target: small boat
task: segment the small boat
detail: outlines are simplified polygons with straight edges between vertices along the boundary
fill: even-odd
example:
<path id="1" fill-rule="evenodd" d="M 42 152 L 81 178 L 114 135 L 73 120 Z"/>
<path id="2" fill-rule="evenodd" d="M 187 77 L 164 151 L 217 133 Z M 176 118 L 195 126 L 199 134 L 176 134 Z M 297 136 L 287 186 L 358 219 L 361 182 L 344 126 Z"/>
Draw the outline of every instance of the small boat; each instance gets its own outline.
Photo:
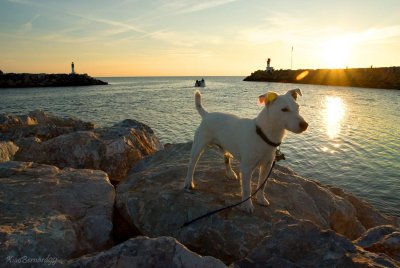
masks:
<path id="1" fill-rule="evenodd" d="M 203 79 L 199 80 L 196 80 L 195 85 L 195 87 L 205 87 L 205 80 Z"/>

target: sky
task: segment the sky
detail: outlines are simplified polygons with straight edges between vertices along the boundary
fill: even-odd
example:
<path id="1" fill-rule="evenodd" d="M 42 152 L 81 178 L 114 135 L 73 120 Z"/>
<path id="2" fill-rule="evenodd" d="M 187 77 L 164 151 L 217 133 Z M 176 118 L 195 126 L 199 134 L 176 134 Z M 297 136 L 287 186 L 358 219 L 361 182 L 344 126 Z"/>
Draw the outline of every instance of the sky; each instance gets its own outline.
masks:
<path id="1" fill-rule="evenodd" d="M 76 71 L 98 77 L 115 76 L 245 76 L 258 69 L 265 69 L 267 58 L 271 58 L 271 66 L 277 69 L 333 68 L 384 67 L 400 65 L 400 0 L 337 0 L 333 1 L 315 0 L 290 1 L 286 0 L 203 0 L 123 0 L 119 1 L 93 0 L 0 0 L 0 69 L 4 72 L 53 73 L 69 73 L 72 60 Z"/>

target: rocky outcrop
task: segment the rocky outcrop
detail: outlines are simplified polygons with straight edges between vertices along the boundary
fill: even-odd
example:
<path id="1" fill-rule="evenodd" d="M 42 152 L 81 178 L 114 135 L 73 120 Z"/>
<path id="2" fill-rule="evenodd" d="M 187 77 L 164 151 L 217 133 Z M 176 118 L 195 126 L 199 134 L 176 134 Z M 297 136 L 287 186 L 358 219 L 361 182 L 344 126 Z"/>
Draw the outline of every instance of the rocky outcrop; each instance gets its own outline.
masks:
<path id="1" fill-rule="evenodd" d="M 61 170 L 54 166 L 44 165 L 28 162 L 9 162 L 0 163 L 0 209 L 1 213 L 0 222 L 0 259 L 3 263 L 8 258 L 20 258 L 25 256 L 34 258 L 50 256 L 59 259 L 66 259 L 76 257 L 88 253 L 104 249 L 110 246 L 112 242 L 112 216 L 115 194 L 114 188 L 110 183 L 106 173 L 93 170 L 79 170 L 68 168 Z"/>
<path id="2" fill-rule="evenodd" d="M 316 225 L 310 221 L 302 220 L 297 220 L 289 215 L 285 215 L 280 221 L 274 224 L 271 231 L 246 258 L 235 263 L 234 267 L 398 267 L 399 263 L 387 256 L 382 254 L 376 254 L 366 251 L 361 248 L 356 246 L 350 241 L 344 237 L 330 230 L 322 230 Z"/>
<path id="3" fill-rule="evenodd" d="M 129 240 L 107 251 L 102 252 L 95 255 L 84 256 L 67 263 L 67 267 L 75 268 L 82 267 L 94 268 L 101 267 L 117 267 L 121 268 L 140 267 L 174 267 L 213 268 L 226 267 L 222 262 L 212 257 L 203 257 L 188 250 L 185 246 L 181 244 L 173 238 L 169 237 L 161 237 L 152 239 L 147 237 L 138 237 Z"/>
<path id="4" fill-rule="evenodd" d="M 15 159 L 22 161 L 32 161 L 54 165 L 62 168 L 67 167 L 80 168 L 99 169 L 105 171 L 113 181 L 118 181 L 126 177 L 131 167 L 145 156 L 153 153 L 157 150 L 161 149 L 162 145 L 149 127 L 135 120 L 125 120 L 109 128 L 102 128 L 91 131 L 78 131 L 56 137 L 47 141 L 42 142 L 30 139 L 30 143 L 23 147 L 22 143 L 16 143 L 23 149 L 16 154 Z M 27 141 L 23 140 L 24 144 Z"/>
<path id="5" fill-rule="evenodd" d="M 25 115 L 18 116 L 12 115 L 0 115 L 0 140 L 12 140 L 20 148 L 15 154 L 14 159 L 20 161 L 28 161 L 53 165 L 61 168 L 68 167 L 78 168 L 99 169 L 107 172 L 111 180 L 118 181 L 124 178 L 134 164 L 145 156 L 153 153 L 163 147 L 151 128 L 135 120 L 128 119 L 107 128 L 98 128 L 92 123 L 70 118 L 62 118 L 48 114 L 42 111 L 35 111 Z"/>
<path id="6" fill-rule="evenodd" d="M 183 192 L 183 182 L 187 169 L 191 143 L 170 145 L 164 150 L 151 128 L 135 120 L 126 120 L 106 128 L 96 128 L 93 123 L 50 115 L 38 110 L 22 116 L 0 115 L 0 200 L 0 259 L 6 260 L 6 267 L 16 267 L 31 257 L 30 267 L 39 267 L 48 264 L 58 267 L 159 267 L 224 267 L 224 263 L 233 267 L 399 267 L 400 232 L 397 220 L 383 215 L 366 202 L 340 189 L 303 178 L 288 168 L 276 165 L 267 185 L 266 194 L 270 202 L 270 207 L 256 205 L 254 214 L 247 214 L 236 208 L 226 210 L 183 227 L 184 223 L 208 212 L 240 201 L 240 181 L 226 179 L 222 155 L 216 150 L 206 150 L 198 165 L 195 175 L 196 190 Z M 116 194 L 110 182 L 109 176 L 120 181 Z M 38 164 L 34 162 L 48 163 L 53 165 Z M 18 159 L 26 162 L 9 161 Z"/>
<path id="7" fill-rule="evenodd" d="M 95 127 L 95 123 L 87 122 L 74 118 L 64 118 L 52 115 L 41 110 L 36 110 L 24 115 L 0 114 L 0 141 L 5 141 L 9 140 L 14 142 L 24 138 L 33 139 L 37 139 L 41 141 L 45 141 L 61 135 L 77 131 L 93 130 Z"/>
<path id="8" fill-rule="evenodd" d="M 354 242 L 359 246 L 367 250 L 378 253 L 384 253 L 387 255 L 400 262 L 400 229 L 393 226 L 388 225 L 386 226 L 380 226 L 369 229 L 364 235 Z"/>
<path id="9" fill-rule="evenodd" d="M 386 67 L 384 68 L 363 68 L 341 69 L 321 69 L 279 70 L 271 72 L 260 70 L 254 72 L 249 76 L 244 79 L 244 81 L 253 81 L 272 82 L 289 83 L 308 84 L 355 87 L 391 89 L 400 89 L 400 67 Z"/>
<path id="10" fill-rule="evenodd" d="M 257 245 L 261 238 L 270 233 L 272 221 L 277 217 L 276 211 L 286 211 L 296 218 L 311 221 L 323 229 L 330 229 L 351 239 L 355 239 L 361 236 L 369 226 L 376 226 L 384 224 L 393 224 L 395 220 L 373 211 L 373 217 L 357 214 L 361 211 L 368 213 L 366 209 L 355 207 L 348 197 L 336 195 L 330 188 L 298 176 L 292 171 L 279 165 L 275 168 L 267 185 L 266 193 L 271 205 L 267 208 L 257 205 L 253 214 L 249 215 L 236 208 L 227 210 L 194 223 L 184 228 L 180 228 L 182 224 L 209 211 L 240 201 L 240 183 L 236 181 L 225 179 L 223 159 L 219 152 L 208 149 L 199 162 L 195 175 L 196 189 L 191 193 L 183 191 L 183 181 L 186 174 L 191 144 L 183 144 L 173 145 L 146 158 L 140 162 L 133 168 L 128 177 L 117 188 L 117 206 L 123 216 L 140 230 L 144 234 L 152 237 L 163 236 L 173 236 L 193 251 L 203 255 L 211 255 L 219 258 L 228 264 L 234 260 L 244 257 Z M 253 190 L 257 186 L 253 182 Z M 366 203 L 360 202 L 360 207 Z M 363 217 L 363 221 L 358 220 Z"/>
<path id="11" fill-rule="evenodd" d="M 12 160 L 15 154 L 18 150 L 19 148 L 14 143 L 10 142 L 4 142 L 0 141 L 0 162 L 3 162 Z"/>
<path id="12" fill-rule="evenodd" d="M 35 74 L 23 73 L 19 74 L 15 73 L 5 73 L 0 76 L 0 88 L 15 88 L 38 87 L 62 87 L 79 86 L 102 85 L 107 85 L 108 83 L 91 77 L 86 74 Z"/>

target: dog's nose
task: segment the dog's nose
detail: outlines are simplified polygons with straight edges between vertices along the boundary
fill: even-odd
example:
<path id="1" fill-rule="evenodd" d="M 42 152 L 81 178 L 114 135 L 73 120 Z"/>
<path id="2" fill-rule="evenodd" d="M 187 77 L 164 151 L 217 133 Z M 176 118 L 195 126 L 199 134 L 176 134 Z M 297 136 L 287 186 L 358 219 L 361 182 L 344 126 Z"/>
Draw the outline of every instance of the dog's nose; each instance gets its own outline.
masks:
<path id="1" fill-rule="evenodd" d="M 303 131 L 305 131 L 308 127 L 308 123 L 304 121 L 301 121 L 299 124 L 300 129 Z"/>

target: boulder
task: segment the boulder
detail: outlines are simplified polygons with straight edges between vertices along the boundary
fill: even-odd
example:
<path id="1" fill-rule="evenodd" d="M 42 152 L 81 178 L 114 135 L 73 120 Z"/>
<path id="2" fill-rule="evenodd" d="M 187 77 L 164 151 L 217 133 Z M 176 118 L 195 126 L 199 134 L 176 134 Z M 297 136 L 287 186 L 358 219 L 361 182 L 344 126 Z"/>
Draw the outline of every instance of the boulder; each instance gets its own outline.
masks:
<path id="1" fill-rule="evenodd" d="M 191 192 L 184 192 L 183 185 L 190 153 L 191 143 L 174 145 L 145 158 L 136 165 L 125 180 L 118 185 L 117 190 L 116 204 L 119 211 L 124 218 L 138 228 L 141 233 L 150 237 L 165 236 L 172 236 L 176 238 L 190 249 L 202 255 L 209 255 L 219 258 L 227 264 L 244 257 L 255 247 L 262 238 L 271 232 L 272 221 L 277 217 L 276 211 L 285 210 L 295 218 L 312 221 L 320 227 L 326 229 L 331 229 L 351 239 L 357 238 L 363 234 L 366 229 L 362 222 L 358 220 L 358 211 L 348 199 L 337 195 L 327 187 L 313 181 L 302 178 L 289 169 L 276 165 L 268 182 L 266 192 L 268 198 L 271 204 L 268 208 L 255 204 L 255 212 L 247 215 L 236 207 L 202 219 L 186 227 L 181 228 L 184 223 L 215 209 L 239 202 L 241 198 L 241 189 L 239 181 L 226 179 L 222 155 L 217 150 L 207 150 L 200 160 L 195 173 L 195 180 L 196 188 Z M 392 219 L 379 214 L 378 220 L 369 224 L 394 224 Z M 256 189 L 256 178 L 253 179 L 252 189 Z M 252 176 L 257 177 L 258 173 Z"/>
<path id="2" fill-rule="evenodd" d="M 108 128 L 97 128 L 91 131 L 78 131 L 58 136 L 49 140 L 43 142 L 35 138 L 28 138 L 20 139 L 17 143 L 21 149 L 14 158 L 19 161 L 31 161 L 54 165 L 61 168 L 68 167 L 78 168 L 99 169 L 105 171 L 113 181 L 118 181 L 126 177 L 131 167 L 145 156 L 153 153 L 163 147 L 151 128 L 135 120 L 131 120 L 127 119 Z"/>
<path id="3" fill-rule="evenodd" d="M 110 249 L 110 250 L 87 256 L 83 256 L 77 259 L 68 262 L 66 266 L 73 268 L 86 267 L 90 268 L 105 267 L 117 267 L 121 268 L 140 267 L 189 267 L 198 268 L 196 267 L 213 268 L 226 267 L 221 261 L 209 256 L 203 257 L 188 250 L 185 246 L 181 244 L 173 238 L 169 237 L 161 237 L 152 239 L 144 236 L 131 239 Z"/>
<path id="4" fill-rule="evenodd" d="M 304 220 L 297 220 L 286 213 L 282 219 L 273 225 L 271 233 L 262 240 L 257 246 L 247 257 L 242 260 L 235 263 L 233 267 L 398 267 L 399 263 L 384 254 L 380 255 L 368 252 L 356 246 L 349 240 L 331 230 L 323 230 L 310 221 Z"/>
<path id="5" fill-rule="evenodd" d="M 15 260 L 26 257 L 31 258 L 45 258 L 49 256 L 58 259 L 68 259 L 92 252 L 104 249 L 112 245 L 112 217 L 115 194 L 114 188 L 110 183 L 106 173 L 102 171 L 66 168 L 62 170 L 54 166 L 45 165 L 28 162 L 19 162 L 9 161 L 0 164 L 0 209 L 1 213 L 0 222 L 0 260 L 9 259 L 11 264 Z"/>
<path id="6" fill-rule="evenodd" d="M 16 142 L 20 139 L 27 138 L 35 138 L 41 141 L 45 141 L 61 135 L 77 131 L 92 130 L 96 126 L 90 122 L 85 122 L 81 120 L 72 118 L 64 118 L 52 115 L 40 110 L 36 110 L 24 115 L 0 114 L 0 140 L 6 141 L 8 140 Z"/>
<path id="7" fill-rule="evenodd" d="M 3 162 L 12 160 L 15 154 L 18 150 L 19 148 L 14 143 L 10 142 L 4 142 L 0 141 L 0 162 Z"/>
<path id="8" fill-rule="evenodd" d="M 390 225 L 380 226 L 369 229 L 364 235 L 355 241 L 357 245 L 369 251 L 379 253 L 384 253 L 387 255 L 400 262 L 400 229 Z"/>

